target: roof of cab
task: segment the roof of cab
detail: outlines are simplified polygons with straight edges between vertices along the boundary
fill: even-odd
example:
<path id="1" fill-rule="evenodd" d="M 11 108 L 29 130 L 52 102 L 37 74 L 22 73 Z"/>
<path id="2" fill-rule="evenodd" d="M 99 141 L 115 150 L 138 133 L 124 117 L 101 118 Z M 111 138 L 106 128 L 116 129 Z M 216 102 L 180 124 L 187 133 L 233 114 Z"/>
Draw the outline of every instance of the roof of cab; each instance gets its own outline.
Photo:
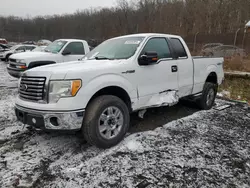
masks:
<path id="1" fill-rule="evenodd" d="M 166 34 L 158 33 L 138 33 L 140 34 L 135 34 L 127 35 L 116 37 L 116 38 L 131 37 L 148 37 L 155 36 L 170 37 L 174 37 L 178 38 L 181 36 L 175 35 Z"/>
<path id="2" fill-rule="evenodd" d="M 77 41 L 82 41 L 86 42 L 86 40 L 78 39 L 58 39 L 55 41 L 62 40 L 70 42 Z"/>

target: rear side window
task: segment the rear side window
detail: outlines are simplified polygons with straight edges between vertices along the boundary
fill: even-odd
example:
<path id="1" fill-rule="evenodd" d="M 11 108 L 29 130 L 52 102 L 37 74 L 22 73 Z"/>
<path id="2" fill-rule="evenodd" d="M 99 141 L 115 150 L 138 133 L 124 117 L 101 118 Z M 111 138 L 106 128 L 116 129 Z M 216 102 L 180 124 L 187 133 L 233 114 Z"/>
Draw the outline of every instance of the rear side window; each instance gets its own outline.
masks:
<path id="1" fill-rule="evenodd" d="M 185 49 L 183 45 L 179 39 L 175 38 L 171 38 L 170 40 L 175 52 L 176 52 L 176 53 L 179 59 L 181 57 L 187 58 L 187 54 Z"/>
<path id="2" fill-rule="evenodd" d="M 65 49 L 66 50 L 72 53 L 70 54 L 72 55 L 84 55 L 85 53 L 84 47 L 82 42 L 72 42 L 68 44 Z"/>
<path id="3" fill-rule="evenodd" d="M 159 59 L 166 58 L 172 58 L 168 44 L 165 38 L 153 38 L 149 40 L 142 51 L 143 52 L 140 54 L 144 54 L 146 52 L 157 52 L 158 56 Z"/>
<path id="4" fill-rule="evenodd" d="M 25 49 L 28 50 L 32 50 L 36 47 L 32 46 L 25 46 Z"/>
<path id="5" fill-rule="evenodd" d="M 16 49 L 17 51 L 21 50 L 25 50 L 25 47 L 23 46 L 21 46 Z"/>

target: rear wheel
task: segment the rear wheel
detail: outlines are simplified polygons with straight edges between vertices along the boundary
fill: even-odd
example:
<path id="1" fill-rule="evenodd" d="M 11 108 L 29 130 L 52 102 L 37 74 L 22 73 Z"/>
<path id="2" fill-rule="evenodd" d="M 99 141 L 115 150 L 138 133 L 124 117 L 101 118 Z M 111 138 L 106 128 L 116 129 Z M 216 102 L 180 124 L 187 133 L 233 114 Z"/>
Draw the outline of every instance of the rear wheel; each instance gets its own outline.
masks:
<path id="1" fill-rule="evenodd" d="M 198 99 L 198 104 L 200 108 L 204 110 L 208 110 L 211 109 L 214 104 L 215 99 L 217 94 L 217 88 L 218 88 L 217 84 L 212 83 L 208 82 L 206 82 L 204 86 L 202 94 L 200 99 Z"/>
<path id="2" fill-rule="evenodd" d="M 124 102 L 119 98 L 115 96 L 107 95 L 98 97 L 89 103 L 86 111 L 84 119 L 82 129 L 83 134 L 87 142 L 100 148 L 108 148 L 113 146 L 120 142 L 124 137 L 128 130 L 129 126 L 130 117 L 128 108 Z"/>

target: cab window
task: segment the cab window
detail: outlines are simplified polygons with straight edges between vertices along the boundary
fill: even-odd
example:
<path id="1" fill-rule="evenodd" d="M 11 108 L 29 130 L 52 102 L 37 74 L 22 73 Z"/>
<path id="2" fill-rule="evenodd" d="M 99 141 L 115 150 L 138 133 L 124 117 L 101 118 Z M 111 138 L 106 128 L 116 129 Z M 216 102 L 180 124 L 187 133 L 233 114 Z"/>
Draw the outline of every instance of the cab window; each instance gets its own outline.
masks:
<path id="1" fill-rule="evenodd" d="M 171 38 L 170 40 L 174 50 L 178 58 L 186 58 L 188 57 L 185 49 L 183 45 L 179 39 L 177 38 Z"/>
<path id="2" fill-rule="evenodd" d="M 158 55 L 158 59 L 168 58 L 172 58 L 172 55 L 171 55 L 169 46 L 165 38 L 151 38 L 153 39 L 149 39 L 147 43 L 141 53 L 141 55 L 145 53 L 146 52 L 156 52 Z"/>
<path id="3" fill-rule="evenodd" d="M 84 55 L 85 53 L 84 47 L 82 42 L 72 42 L 68 44 L 64 50 L 65 51 L 71 52 L 69 53 L 72 55 Z"/>

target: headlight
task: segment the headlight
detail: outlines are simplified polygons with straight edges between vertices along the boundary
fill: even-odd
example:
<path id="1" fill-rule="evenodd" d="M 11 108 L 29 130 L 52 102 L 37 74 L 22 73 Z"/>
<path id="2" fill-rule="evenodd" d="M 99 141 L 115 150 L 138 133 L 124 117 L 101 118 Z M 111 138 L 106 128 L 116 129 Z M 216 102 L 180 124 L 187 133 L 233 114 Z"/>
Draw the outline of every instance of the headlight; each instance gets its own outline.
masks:
<path id="1" fill-rule="evenodd" d="M 77 93 L 81 87 L 81 80 L 67 80 L 63 81 L 50 81 L 49 88 L 49 102 L 52 103 L 56 103 L 60 98 L 67 97 L 74 97 Z"/>
<path id="2" fill-rule="evenodd" d="M 16 60 L 17 63 L 21 63 L 25 64 L 25 60 Z"/>
<path id="3" fill-rule="evenodd" d="M 17 68 L 22 69 L 26 69 L 27 68 L 26 65 L 25 60 L 17 60 L 15 61 L 21 65 L 16 65 Z"/>

